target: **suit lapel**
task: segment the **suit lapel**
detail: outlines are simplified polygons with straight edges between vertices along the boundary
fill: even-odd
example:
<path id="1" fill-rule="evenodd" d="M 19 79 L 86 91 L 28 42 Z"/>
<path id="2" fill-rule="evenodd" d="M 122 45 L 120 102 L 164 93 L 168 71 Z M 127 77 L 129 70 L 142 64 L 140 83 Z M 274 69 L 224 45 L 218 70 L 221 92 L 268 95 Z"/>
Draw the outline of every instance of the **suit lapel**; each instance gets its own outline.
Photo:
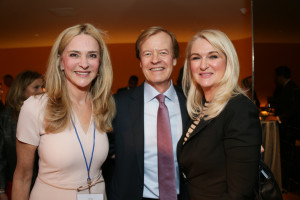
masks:
<path id="1" fill-rule="evenodd" d="M 186 126 L 188 123 L 190 119 L 187 112 L 186 103 L 186 99 L 184 95 L 180 89 L 178 89 L 175 85 L 174 87 L 179 100 L 181 114 L 182 122 L 182 127 L 183 131 L 185 130 Z"/>
<path id="2" fill-rule="evenodd" d="M 133 135 L 134 145 L 136 149 L 137 163 L 139 169 L 139 173 L 143 179 L 144 171 L 144 84 L 141 84 L 133 95 L 132 98 L 132 113 L 135 117 L 131 118 L 133 119 L 133 129 L 132 127 Z"/>

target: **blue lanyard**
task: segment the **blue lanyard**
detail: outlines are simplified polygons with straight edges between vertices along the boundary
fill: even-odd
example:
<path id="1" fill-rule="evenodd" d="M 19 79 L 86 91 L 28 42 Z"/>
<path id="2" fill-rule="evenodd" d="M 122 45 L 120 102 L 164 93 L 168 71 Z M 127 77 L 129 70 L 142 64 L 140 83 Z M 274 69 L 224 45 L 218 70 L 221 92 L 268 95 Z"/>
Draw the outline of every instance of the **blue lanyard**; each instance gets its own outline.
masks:
<path id="1" fill-rule="evenodd" d="M 72 116 L 71 118 L 72 124 L 74 128 L 79 142 L 81 147 L 82 152 L 84 157 L 87 170 L 88 176 L 88 181 L 91 180 L 90 177 L 90 170 L 91 164 L 93 157 L 94 150 L 95 144 L 95 120 L 94 122 L 94 126 L 93 141 L 93 146 L 90 162 L 88 166 L 87 161 L 83 147 L 80 139 L 75 125 L 73 121 Z"/>

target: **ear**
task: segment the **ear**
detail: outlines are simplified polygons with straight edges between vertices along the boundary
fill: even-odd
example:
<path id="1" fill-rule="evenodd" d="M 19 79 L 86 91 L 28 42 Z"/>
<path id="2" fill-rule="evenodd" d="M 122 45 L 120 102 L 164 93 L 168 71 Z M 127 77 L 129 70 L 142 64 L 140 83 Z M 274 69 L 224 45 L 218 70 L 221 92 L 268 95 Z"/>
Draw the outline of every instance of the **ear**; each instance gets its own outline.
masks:
<path id="1" fill-rule="evenodd" d="M 140 60 L 140 68 L 142 68 L 142 64 Z"/>
<path id="2" fill-rule="evenodd" d="M 173 58 L 173 65 L 174 67 L 177 63 L 177 59 L 175 58 Z"/>
<path id="3" fill-rule="evenodd" d="M 63 71 L 64 69 L 64 67 L 62 63 L 60 63 L 59 67 L 61 68 L 59 69 Z"/>

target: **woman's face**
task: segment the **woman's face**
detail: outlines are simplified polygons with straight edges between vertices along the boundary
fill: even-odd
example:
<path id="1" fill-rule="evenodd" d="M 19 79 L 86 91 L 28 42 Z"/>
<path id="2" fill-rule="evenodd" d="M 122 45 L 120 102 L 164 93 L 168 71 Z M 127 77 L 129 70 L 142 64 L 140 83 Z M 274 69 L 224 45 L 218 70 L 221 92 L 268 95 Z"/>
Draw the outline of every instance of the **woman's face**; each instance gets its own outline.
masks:
<path id="1" fill-rule="evenodd" d="M 226 68 L 226 57 L 221 51 L 214 47 L 206 40 L 202 38 L 197 38 L 192 45 L 191 50 L 190 65 L 191 63 L 191 70 L 193 78 L 203 90 L 205 94 L 206 100 L 210 100 L 212 99 L 221 79 L 223 78 Z"/>
<path id="2" fill-rule="evenodd" d="M 66 47 L 62 55 L 61 69 L 64 70 L 67 82 L 68 89 L 75 88 L 88 91 L 90 87 L 92 82 L 97 76 L 99 67 L 100 59 L 100 51 L 98 43 L 91 35 L 81 34 L 74 37 Z"/>
<path id="3" fill-rule="evenodd" d="M 35 79 L 30 85 L 28 85 L 24 92 L 24 95 L 25 99 L 29 98 L 30 96 L 39 94 L 43 93 L 43 82 L 44 82 L 42 78 L 37 78 L 39 79 Z"/>

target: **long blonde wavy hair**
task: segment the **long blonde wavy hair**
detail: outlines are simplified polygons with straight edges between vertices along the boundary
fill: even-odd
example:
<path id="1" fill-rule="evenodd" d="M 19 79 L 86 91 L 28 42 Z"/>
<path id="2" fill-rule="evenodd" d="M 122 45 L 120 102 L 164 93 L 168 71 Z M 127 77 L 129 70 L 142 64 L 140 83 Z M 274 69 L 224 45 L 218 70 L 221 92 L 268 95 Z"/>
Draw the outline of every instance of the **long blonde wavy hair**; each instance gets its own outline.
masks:
<path id="1" fill-rule="evenodd" d="M 244 94 L 243 90 L 242 90 L 238 84 L 239 72 L 240 70 L 238 58 L 236 51 L 231 41 L 226 34 L 218 30 L 203 30 L 203 31 L 196 33 L 190 40 L 187 45 L 186 54 L 186 58 L 184 66 L 184 70 L 182 84 L 184 93 L 187 98 L 187 109 L 190 117 L 195 120 L 200 117 L 206 120 L 211 119 L 219 115 L 226 105 L 230 98 L 241 93 Z M 213 46 L 223 53 L 226 57 L 226 69 L 223 78 L 220 80 L 218 89 L 217 90 L 212 101 L 205 103 L 204 97 L 204 93 L 202 89 L 197 83 L 192 76 L 191 71 L 191 65 L 190 61 L 191 53 L 191 49 L 195 41 L 200 38 L 202 38 L 206 40 Z"/>
<path id="2" fill-rule="evenodd" d="M 71 40 L 76 36 L 82 34 L 86 34 L 91 36 L 96 39 L 99 45 L 100 53 L 100 59 L 98 75 L 93 81 L 89 92 L 92 99 L 93 111 L 93 115 L 95 122 L 96 128 L 101 131 L 107 132 L 112 131 L 112 120 L 115 114 L 115 104 L 111 94 L 111 89 L 113 77 L 112 65 L 107 47 L 102 37 L 102 31 L 89 24 L 81 24 L 65 29 L 58 37 L 53 46 L 49 57 L 47 70 L 45 78 L 46 82 L 45 88 L 49 98 L 46 105 L 44 121 L 45 119 L 45 131 L 48 133 L 56 133 L 64 129 L 70 123 L 71 105 L 66 84 L 66 78 L 63 71 L 60 68 L 60 64 L 64 50 Z"/>

